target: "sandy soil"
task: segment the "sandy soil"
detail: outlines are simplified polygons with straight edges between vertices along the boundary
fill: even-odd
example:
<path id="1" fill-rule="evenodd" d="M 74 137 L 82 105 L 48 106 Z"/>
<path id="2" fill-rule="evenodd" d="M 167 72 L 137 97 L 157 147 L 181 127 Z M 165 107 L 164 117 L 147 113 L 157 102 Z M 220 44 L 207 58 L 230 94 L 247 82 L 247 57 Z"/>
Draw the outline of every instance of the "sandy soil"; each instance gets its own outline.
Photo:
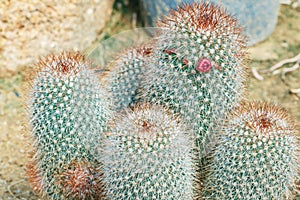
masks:
<path id="1" fill-rule="evenodd" d="M 283 105 L 295 119 L 296 123 L 300 126 L 300 94 L 291 94 L 290 89 L 300 88 L 300 70 L 298 69 L 285 75 L 285 80 L 283 81 L 280 74 L 274 75 L 270 74 L 262 74 L 262 70 L 267 69 L 281 60 L 295 56 L 300 53 L 300 28 L 299 24 L 300 18 L 300 8 L 294 8 L 286 5 L 281 7 L 278 24 L 273 34 L 265 41 L 253 47 L 249 48 L 249 53 L 250 59 L 248 64 L 249 68 L 249 76 L 247 97 L 250 99 L 271 101 Z M 38 199 L 32 192 L 26 180 L 25 169 L 28 160 L 27 158 L 28 144 L 32 141 L 27 138 L 28 132 L 22 130 L 22 125 L 27 123 L 25 116 L 24 98 L 28 91 L 23 89 L 23 85 L 26 85 L 27 80 L 25 73 L 31 69 L 25 66 L 20 68 L 20 70 L 13 73 L 5 74 L 1 74 L 0 79 L 0 177 L 0 199 Z M 104 31 L 99 34 L 99 39 L 108 37 L 113 34 L 125 29 L 130 29 L 132 26 L 132 16 L 134 16 L 131 9 L 125 9 L 126 14 L 120 12 L 120 8 L 116 8 L 110 22 Z M 252 75 L 251 68 L 257 69 L 260 74 L 264 76 L 264 80 L 258 80 Z M 283 67 L 290 67 L 293 65 L 286 65 Z"/>

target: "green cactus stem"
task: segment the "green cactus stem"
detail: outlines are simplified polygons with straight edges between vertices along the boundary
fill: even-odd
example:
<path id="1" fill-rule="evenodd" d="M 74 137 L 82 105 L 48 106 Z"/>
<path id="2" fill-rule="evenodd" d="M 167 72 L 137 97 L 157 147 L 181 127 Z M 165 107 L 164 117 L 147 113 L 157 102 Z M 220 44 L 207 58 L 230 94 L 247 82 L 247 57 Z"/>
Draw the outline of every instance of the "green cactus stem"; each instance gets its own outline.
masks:
<path id="1" fill-rule="evenodd" d="M 299 155 L 299 140 L 297 139 L 293 123 L 287 115 L 286 111 L 279 107 L 272 104 L 257 102 L 243 103 L 240 107 L 235 110 L 225 126 L 218 139 L 218 143 L 213 153 L 211 165 L 207 167 L 208 173 L 208 177 L 204 184 L 203 199 L 219 199 L 217 200 L 238 199 L 248 200 L 257 199 L 276 199 L 280 200 L 287 199 L 293 199 L 296 187 L 295 183 L 300 171 Z"/>
<path id="2" fill-rule="evenodd" d="M 194 3 L 190 4 L 184 4 L 173 10 L 158 23 L 162 30 L 155 47 L 161 51 L 154 51 L 153 63 L 147 67 L 137 95 L 138 100 L 161 104 L 168 107 L 181 115 L 181 119 L 192 126 L 192 131 L 194 135 L 194 140 L 201 158 L 208 149 L 209 144 L 212 140 L 214 130 L 215 130 L 225 117 L 226 113 L 236 106 L 243 94 L 244 89 L 245 71 L 245 67 L 243 63 L 245 51 L 245 41 L 243 36 L 241 36 L 241 30 L 234 18 L 228 15 L 223 9 L 207 3 Z"/>
<path id="3" fill-rule="evenodd" d="M 119 199 L 178 199 L 192 199 L 193 169 L 191 155 L 191 143 L 188 138 L 187 132 L 180 120 L 169 114 L 167 110 L 161 106 L 152 106 L 148 105 L 136 105 L 133 110 L 127 109 L 112 122 L 111 129 L 111 133 L 108 134 L 108 138 L 104 144 L 103 151 L 101 154 L 103 167 L 106 195 L 110 199 L 118 200 Z"/>
<path id="4" fill-rule="evenodd" d="M 147 61 L 152 49 L 148 47 L 140 47 L 138 48 L 130 49 L 121 54 L 116 60 L 111 63 L 111 66 L 107 76 L 108 78 L 109 91 L 111 92 L 112 96 L 112 100 L 117 110 L 120 110 L 134 103 L 134 98 L 137 89 L 141 81 L 142 77 L 142 71 L 145 66 L 150 61 Z"/>
<path id="5" fill-rule="evenodd" d="M 99 164 L 92 152 L 92 141 L 100 141 L 104 131 L 106 130 L 106 123 L 111 114 L 110 110 L 110 106 L 107 100 L 107 94 L 93 73 L 89 68 L 91 64 L 80 53 L 74 52 L 64 52 L 58 55 L 50 55 L 45 58 L 40 60 L 39 65 L 40 68 L 33 81 L 29 106 L 32 130 L 32 135 L 35 140 L 35 154 L 36 166 L 33 168 L 40 172 L 41 186 L 42 197 L 46 197 L 52 199 L 82 199 L 82 197 L 89 197 L 100 196 L 89 189 L 80 191 L 78 190 L 73 190 L 65 186 L 69 184 L 61 181 L 63 174 L 70 173 L 68 166 L 73 166 L 74 164 L 87 163 L 87 166 L 91 166 L 97 168 Z M 89 174 L 84 174 L 80 180 L 91 179 L 95 182 L 100 179 L 99 175 L 101 172 Z M 83 186 L 78 187 L 83 188 Z"/>

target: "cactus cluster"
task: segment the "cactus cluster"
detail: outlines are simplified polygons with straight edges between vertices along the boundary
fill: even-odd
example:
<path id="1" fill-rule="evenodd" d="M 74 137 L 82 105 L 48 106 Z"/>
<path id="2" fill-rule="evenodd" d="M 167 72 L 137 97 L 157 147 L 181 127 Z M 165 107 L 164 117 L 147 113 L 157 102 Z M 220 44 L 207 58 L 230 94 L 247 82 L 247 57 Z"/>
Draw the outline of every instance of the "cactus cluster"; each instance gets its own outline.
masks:
<path id="1" fill-rule="evenodd" d="M 295 128 L 284 110 L 271 104 L 241 101 L 243 95 L 246 69 L 243 63 L 245 56 L 245 41 L 240 28 L 235 19 L 227 14 L 222 8 L 206 3 L 182 4 L 159 21 L 160 28 L 153 40 L 141 47 L 129 49 L 112 62 L 108 71 L 97 77 L 91 69 L 91 65 L 80 53 L 68 52 L 49 56 L 39 62 L 40 67 L 32 84 L 29 106 L 34 144 L 34 154 L 28 168 L 29 179 L 34 191 L 43 198 L 56 199 L 172 199 L 284 199 L 292 197 L 296 187 L 295 183 L 300 171 L 298 139 L 295 135 Z"/>
<path id="2" fill-rule="evenodd" d="M 106 122 L 111 114 L 109 104 L 104 90 L 100 85 L 96 77 L 89 68 L 89 63 L 81 54 L 74 52 L 65 52 L 59 55 L 51 55 L 39 61 L 40 70 L 36 75 L 32 85 L 31 102 L 29 102 L 32 130 L 32 135 L 35 141 L 36 152 L 34 157 L 36 166 L 32 167 L 33 171 L 38 170 L 41 181 L 41 188 L 42 196 L 48 196 L 54 199 L 59 199 L 63 197 L 73 197 L 80 198 L 84 196 L 94 196 L 93 191 L 76 189 L 77 186 L 80 187 L 80 182 L 73 190 L 67 191 L 70 186 L 68 182 L 68 167 L 76 168 L 80 171 L 83 168 L 88 168 L 89 173 L 82 173 L 84 181 L 98 182 L 101 173 L 95 171 L 99 164 L 91 152 L 89 145 L 91 140 L 96 141 L 101 139 L 101 133 L 105 131 L 106 127 Z"/>
<path id="3" fill-rule="evenodd" d="M 299 171 L 299 145 L 296 137 L 293 123 L 288 117 L 285 110 L 272 104 L 257 102 L 244 103 L 238 108 L 233 113 L 218 139 L 219 142 L 213 153 L 213 160 L 208 168 L 209 174 L 205 183 L 203 194 L 204 199 L 241 199 L 245 200 L 258 199 L 291 199 Z"/>

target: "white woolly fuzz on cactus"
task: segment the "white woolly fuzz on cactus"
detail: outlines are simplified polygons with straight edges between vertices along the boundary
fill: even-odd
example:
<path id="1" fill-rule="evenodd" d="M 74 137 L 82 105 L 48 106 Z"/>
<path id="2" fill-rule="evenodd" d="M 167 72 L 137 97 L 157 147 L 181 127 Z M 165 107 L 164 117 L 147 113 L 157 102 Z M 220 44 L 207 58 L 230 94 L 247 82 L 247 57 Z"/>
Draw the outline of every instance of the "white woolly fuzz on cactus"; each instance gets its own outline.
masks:
<path id="1" fill-rule="evenodd" d="M 106 194 L 111 199 L 188 199 L 192 198 L 193 171 L 191 153 L 191 144 L 184 126 L 178 118 L 174 118 L 163 106 L 145 105 L 136 106 L 131 110 L 127 109 L 123 114 L 119 116 L 112 122 L 111 131 L 108 135 L 108 138 L 104 144 L 101 161 L 103 164 L 104 180 L 106 187 Z"/>
<path id="2" fill-rule="evenodd" d="M 220 8 L 206 3 L 194 3 L 189 5 L 185 4 L 170 12 L 170 14 L 162 18 L 158 25 L 164 29 L 159 34 L 156 44 L 155 49 L 158 49 L 153 57 L 153 63 L 145 69 L 144 76 L 137 96 L 141 100 L 149 101 L 153 103 L 159 103 L 173 109 L 175 113 L 179 113 L 184 121 L 192 126 L 195 142 L 199 151 L 203 156 L 208 145 L 212 140 L 214 130 L 222 123 L 226 113 L 236 106 L 243 95 L 244 90 L 245 68 L 243 64 L 245 41 L 241 35 L 241 31 L 234 18 L 230 16 Z"/>
<path id="3" fill-rule="evenodd" d="M 148 62 L 148 57 L 152 49 L 147 47 L 140 47 L 138 48 L 130 49 L 125 52 L 119 56 L 119 58 L 114 61 L 111 65 L 110 70 L 108 75 L 109 89 L 112 95 L 112 100 L 117 110 L 124 108 L 133 103 L 134 99 L 134 96 L 142 78 L 142 71 L 146 66 Z"/>
<path id="4" fill-rule="evenodd" d="M 50 55 L 43 59 L 41 59 L 39 64 L 40 68 L 35 77 L 32 87 L 29 107 L 32 129 L 32 134 L 35 140 L 36 155 L 35 155 L 38 171 L 40 170 L 43 195 L 53 199 L 70 198 L 76 195 L 61 185 L 57 183 L 55 176 L 62 175 L 69 164 L 74 163 L 86 163 L 98 165 L 93 153 L 94 141 L 100 141 L 106 128 L 106 123 L 111 115 L 110 104 L 107 98 L 107 93 L 99 83 L 98 79 L 90 68 L 90 64 L 80 53 L 72 52 L 64 52 L 58 55 Z M 63 196 L 68 193 L 71 196 Z M 96 194 L 90 193 L 91 197 Z"/>
<path id="5" fill-rule="evenodd" d="M 258 102 L 244 103 L 234 111 L 220 135 L 218 140 L 219 142 L 212 155 L 212 164 L 207 168 L 208 172 L 207 180 L 204 182 L 203 199 L 241 199 L 245 200 L 260 199 L 291 199 L 295 193 L 297 177 L 299 177 L 300 166 L 299 159 L 299 141 L 296 135 L 293 123 L 287 115 L 285 110 L 272 104 Z"/>

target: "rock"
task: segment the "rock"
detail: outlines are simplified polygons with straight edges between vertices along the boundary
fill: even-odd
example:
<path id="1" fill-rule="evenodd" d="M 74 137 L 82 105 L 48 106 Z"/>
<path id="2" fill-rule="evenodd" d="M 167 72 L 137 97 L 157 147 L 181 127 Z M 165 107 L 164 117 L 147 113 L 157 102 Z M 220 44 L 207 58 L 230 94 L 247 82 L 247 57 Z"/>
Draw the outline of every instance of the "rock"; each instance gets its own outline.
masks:
<path id="1" fill-rule="evenodd" d="M 6 0 L 0 2 L 0 11 L 1 15 L 0 22 L 0 68 L 1 74 L 7 71 L 17 71 L 19 66 L 25 66 L 32 63 L 40 56 L 45 55 L 51 52 L 74 49 L 75 50 L 83 50 L 89 46 L 96 38 L 98 33 L 103 29 L 105 24 L 110 17 L 112 10 L 113 0 L 91 0 L 87 1 L 77 0 L 67 1 L 55 0 L 51 1 L 45 0 L 28 0 L 24 1 L 12 0 L 14 1 Z"/>
<path id="2" fill-rule="evenodd" d="M 236 0 L 209 0 L 209 2 L 218 3 L 228 10 L 228 12 L 235 16 L 243 27 L 245 27 L 245 34 L 248 38 L 248 45 L 250 46 L 263 40 L 267 38 L 273 31 L 277 22 L 277 18 L 280 4 L 279 0 L 267 0 L 263 1 L 259 0 L 242 0 L 244 1 Z M 143 17 L 145 21 L 145 26 L 155 26 L 155 22 L 162 14 L 167 14 L 170 8 L 175 9 L 179 3 L 187 2 L 183 0 L 140 0 L 143 12 Z M 191 0 L 191 2 L 198 2 L 195 0 Z"/>

